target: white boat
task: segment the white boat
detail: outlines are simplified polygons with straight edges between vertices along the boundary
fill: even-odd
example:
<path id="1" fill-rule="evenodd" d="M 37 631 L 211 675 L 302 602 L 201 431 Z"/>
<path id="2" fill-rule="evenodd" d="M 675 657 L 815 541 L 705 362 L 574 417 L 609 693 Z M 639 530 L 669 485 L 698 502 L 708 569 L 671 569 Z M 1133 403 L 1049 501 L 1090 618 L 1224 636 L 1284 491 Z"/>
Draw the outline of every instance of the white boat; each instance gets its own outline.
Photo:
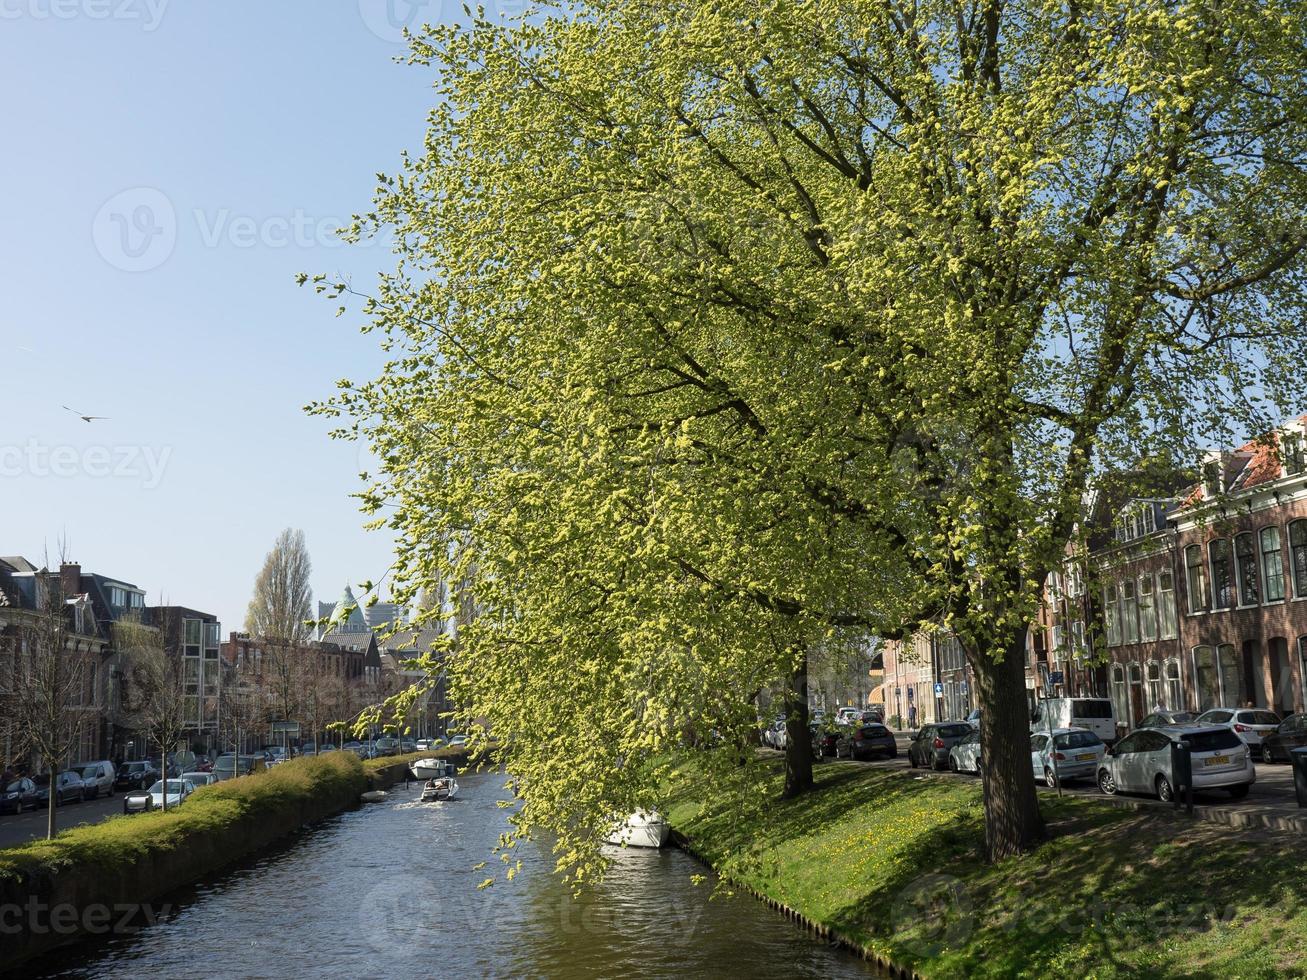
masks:
<path id="1" fill-rule="evenodd" d="M 388 797 L 388 792 L 381 790 L 373 790 L 362 793 L 360 798 L 362 802 L 378 802 L 384 800 Z"/>
<path id="2" fill-rule="evenodd" d="M 420 800 L 422 802 L 436 802 L 451 799 L 458 793 L 458 785 L 452 774 L 435 778 L 429 779 L 424 786 Z"/>
<path id="3" fill-rule="evenodd" d="M 415 778 L 421 780 L 427 780 L 453 775 L 453 767 L 446 759 L 436 758 L 424 758 L 411 763 L 410 770 Z"/>
<path id="4" fill-rule="evenodd" d="M 656 811 L 638 810 L 623 822 L 619 823 L 605 839 L 605 843 L 621 846 L 651 848 L 659 848 L 665 845 L 670 835 L 670 827 L 665 818 Z"/>

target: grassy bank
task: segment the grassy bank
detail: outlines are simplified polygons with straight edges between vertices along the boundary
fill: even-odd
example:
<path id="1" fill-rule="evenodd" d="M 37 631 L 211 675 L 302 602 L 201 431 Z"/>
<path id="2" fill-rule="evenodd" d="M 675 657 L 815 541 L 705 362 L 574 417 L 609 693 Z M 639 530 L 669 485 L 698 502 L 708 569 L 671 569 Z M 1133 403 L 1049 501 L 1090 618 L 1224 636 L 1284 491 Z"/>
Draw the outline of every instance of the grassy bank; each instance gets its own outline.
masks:
<path id="1" fill-rule="evenodd" d="M 990 867 L 982 861 L 983 815 L 979 783 L 839 763 L 819 766 L 814 794 L 744 812 L 714 791 L 715 782 L 690 766 L 678 770 L 667 815 L 693 848 L 729 879 L 776 901 L 889 961 L 928 977 L 1025 976 L 1283 977 L 1307 974 L 1307 844 L 1300 835 L 1242 831 L 1155 814 L 1139 814 L 1085 799 L 1041 797 L 1052 838 L 1035 853 Z M 776 772 L 761 792 L 773 800 L 780 787 Z"/>

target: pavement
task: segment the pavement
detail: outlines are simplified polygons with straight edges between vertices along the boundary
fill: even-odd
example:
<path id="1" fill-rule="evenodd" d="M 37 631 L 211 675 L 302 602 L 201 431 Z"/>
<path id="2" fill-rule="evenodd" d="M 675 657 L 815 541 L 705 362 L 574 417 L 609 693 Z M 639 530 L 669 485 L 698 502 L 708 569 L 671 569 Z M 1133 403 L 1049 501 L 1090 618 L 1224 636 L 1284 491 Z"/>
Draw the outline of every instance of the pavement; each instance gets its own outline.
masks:
<path id="1" fill-rule="evenodd" d="M 123 794 L 117 793 L 111 796 L 83 802 L 67 803 L 56 809 L 56 828 L 61 831 L 81 824 L 94 823 L 123 812 Z M 0 848 L 12 847 L 46 836 L 47 812 L 43 806 L 40 810 L 25 810 L 21 815 L 7 814 L 0 815 Z"/>
<path id="2" fill-rule="evenodd" d="M 1297 807 L 1292 767 L 1284 764 L 1255 763 L 1256 780 L 1245 799 L 1234 801 L 1224 791 L 1200 792 L 1194 794 L 1194 816 L 1207 821 L 1245 829 L 1263 828 L 1307 833 L 1307 810 Z M 1120 793 L 1110 797 L 1103 794 L 1093 782 L 1076 780 L 1063 785 L 1063 793 L 1096 798 L 1112 805 L 1138 810 L 1173 811 L 1175 807 L 1148 796 Z M 896 759 L 867 761 L 859 764 L 911 770 L 907 761 L 908 735 L 902 732 L 894 732 L 900 755 Z M 974 774 L 958 774 L 919 769 L 912 771 L 924 778 L 977 779 Z M 1041 792 L 1055 794 L 1057 790 L 1038 785 Z"/>

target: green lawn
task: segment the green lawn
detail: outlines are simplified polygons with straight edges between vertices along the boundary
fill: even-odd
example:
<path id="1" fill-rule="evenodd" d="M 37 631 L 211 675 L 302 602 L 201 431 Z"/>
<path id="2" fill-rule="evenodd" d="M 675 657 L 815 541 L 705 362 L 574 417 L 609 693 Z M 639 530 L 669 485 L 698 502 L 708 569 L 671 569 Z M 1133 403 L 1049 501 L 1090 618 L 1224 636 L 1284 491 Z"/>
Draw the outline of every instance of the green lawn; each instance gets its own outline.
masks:
<path id="1" fill-rule="evenodd" d="M 990 867 L 982 860 L 982 810 L 979 783 L 833 762 L 817 769 L 817 791 L 801 799 L 740 808 L 737 795 L 719 793 L 720 773 L 710 777 L 687 765 L 678 769 L 667 814 L 675 826 L 724 876 L 786 905 L 894 962 L 930 977 L 1278 977 L 1307 975 L 1307 841 L 1300 835 L 1242 831 L 1155 814 L 1140 814 L 1084 799 L 1041 797 L 1052 837 L 1034 853 Z M 780 777 L 773 770 L 753 799 L 775 801 Z"/>

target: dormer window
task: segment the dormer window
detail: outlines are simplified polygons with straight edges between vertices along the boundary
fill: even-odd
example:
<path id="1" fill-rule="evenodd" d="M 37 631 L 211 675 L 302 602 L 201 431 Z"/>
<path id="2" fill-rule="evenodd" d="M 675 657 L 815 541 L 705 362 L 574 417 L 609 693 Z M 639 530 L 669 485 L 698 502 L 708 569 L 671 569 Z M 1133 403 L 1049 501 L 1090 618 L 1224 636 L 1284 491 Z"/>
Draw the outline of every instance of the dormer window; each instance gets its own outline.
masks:
<path id="1" fill-rule="evenodd" d="M 1220 461 L 1212 460 L 1203 465 L 1203 477 L 1206 496 L 1210 499 L 1218 498 L 1223 491 L 1222 467 Z"/>
<path id="2" fill-rule="evenodd" d="M 1285 475 L 1290 476 L 1302 473 L 1307 463 L 1305 458 L 1304 442 L 1302 432 L 1284 432 L 1281 437 L 1281 455 Z"/>

